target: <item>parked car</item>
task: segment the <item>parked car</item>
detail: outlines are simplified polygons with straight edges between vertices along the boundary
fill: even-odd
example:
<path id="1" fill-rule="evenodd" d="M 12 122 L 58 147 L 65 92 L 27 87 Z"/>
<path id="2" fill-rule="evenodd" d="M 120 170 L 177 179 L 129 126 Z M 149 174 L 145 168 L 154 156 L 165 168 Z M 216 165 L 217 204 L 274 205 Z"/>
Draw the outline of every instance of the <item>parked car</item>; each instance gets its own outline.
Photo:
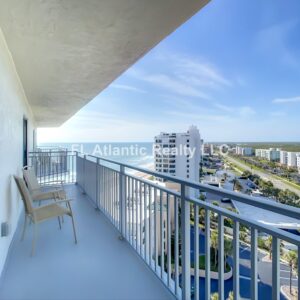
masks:
<path id="1" fill-rule="evenodd" d="M 221 199 L 222 204 L 223 203 L 227 203 L 231 202 L 231 199 L 226 197 L 222 198 Z"/>

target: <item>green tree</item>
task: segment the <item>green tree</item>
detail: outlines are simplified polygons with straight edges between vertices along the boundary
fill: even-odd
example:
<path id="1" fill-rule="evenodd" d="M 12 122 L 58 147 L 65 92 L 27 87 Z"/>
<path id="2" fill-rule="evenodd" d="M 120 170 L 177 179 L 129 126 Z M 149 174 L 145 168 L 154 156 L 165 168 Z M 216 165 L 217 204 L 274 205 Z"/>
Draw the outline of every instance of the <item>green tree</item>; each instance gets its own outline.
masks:
<path id="1" fill-rule="evenodd" d="M 265 244 L 268 250 L 269 254 L 269 258 L 272 259 L 272 237 L 270 234 L 266 240 L 265 239 Z"/>
<path id="2" fill-rule="evenodd" d="M 217 262 L 217 257 L 218 241 L 218 234 L 214 231 L 213 230 L 211 237 L 211 246 L 214 250 L 214 265 L 216 268 Z"/>
<path id="3" fill-rule="evenodd" d="M 227 299 L 228 300 L 234 300 L 234 296 L 233 291 L 230 291 L 229 295 Z"/>
<path id="4" fill-rule="evenodd" d="M 218 293 L 213 293 L 211 296 L 211 300 L 219 300 L 219 296 Z"/>
<path id="5" fill-rule="evenodd" d="M 224 242 L 224 257 L 225 255 L 224 263 L 224 267 L 226 270 L 226 263 L 228 256 L 230 256 L 232 253 L 233 249 L 233 245 L 231 240 L 225 237 Z"/>
<path id="6" fill-rule="evenodd" d="M 293 270 L 296 268 L 297 264 L 297 260 L 298 260 L 296 251 L 288 251 L 285 256 L 285 258 L 287 261 L 289 265 L 290 269 L 290 293 L 292 296 L 292 280 Z"/>

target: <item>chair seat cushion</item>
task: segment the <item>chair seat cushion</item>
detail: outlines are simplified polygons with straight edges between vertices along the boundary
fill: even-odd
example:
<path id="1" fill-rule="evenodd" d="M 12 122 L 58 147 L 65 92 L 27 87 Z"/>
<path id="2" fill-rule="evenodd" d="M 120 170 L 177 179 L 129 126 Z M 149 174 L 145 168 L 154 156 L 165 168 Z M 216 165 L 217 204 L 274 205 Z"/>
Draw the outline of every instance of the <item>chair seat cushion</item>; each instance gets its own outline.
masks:
<path id="1" fill-rule="evenodd" d="M 56 199 L 66 199 L 66 192 L 63 190 L 62 189 L 58 190 L 51 190 L 53 189 L 46 191 L 35 191 L 32 193 L 32 197 L 33 201 L 46 200 L 58 198 Z"/>
<path id="2" fill-rule="evenodd" d="M 54 204 L 39 207 L 34 210 L 35 216 L 35 220 L 38 222 L 46 220 L 52 218 L 65 215 L 65 214 L 71 216 L 71 211 L 66 207 L 64 207 L 61 205 L 53 203 Z"/>

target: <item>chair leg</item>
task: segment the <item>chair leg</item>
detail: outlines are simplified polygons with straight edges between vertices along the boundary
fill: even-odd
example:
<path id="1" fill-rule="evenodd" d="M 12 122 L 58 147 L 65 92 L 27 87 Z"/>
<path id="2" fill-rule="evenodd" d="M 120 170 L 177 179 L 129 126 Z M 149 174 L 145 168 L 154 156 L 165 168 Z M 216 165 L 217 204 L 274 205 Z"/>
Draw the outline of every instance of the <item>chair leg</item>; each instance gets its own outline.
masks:
<path id="1" fill-rule="evenodd" d="M 37 225 L 38 224 L 34 223 L 33 238 L 32 243 L 32 247 L 31 256 L 34 256 L 35 251 L 35 247 L 37 236 Z"/>
<path id="2" fill-rule="evenodd" d="M 61 230 L 62 229 L 60 217 L 58 217 L 59 229 Z"/>
<path id="3" fill-rule="evenodd" d="M 73 216 L 73 214 L 71 214 L 72 224 L 74 236 L 75 244 L 77 244 L 77 238 L 75 224 Z"/>
<path id="4" fill-rule="evenodd" d="M 23 241 L 25 237 L 25 235 L 27 224 L 27 216 L 25 213 L 25 217 L 23 227 L 21 238 L 21 241 Z"/>

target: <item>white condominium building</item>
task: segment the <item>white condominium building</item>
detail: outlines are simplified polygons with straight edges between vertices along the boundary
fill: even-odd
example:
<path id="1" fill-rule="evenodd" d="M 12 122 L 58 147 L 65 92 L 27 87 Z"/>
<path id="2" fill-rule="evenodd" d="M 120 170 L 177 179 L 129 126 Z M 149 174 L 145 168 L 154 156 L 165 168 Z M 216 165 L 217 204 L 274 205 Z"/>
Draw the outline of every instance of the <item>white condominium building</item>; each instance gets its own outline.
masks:
<path id="1" fill-rule="evenodd" d="M 253 155 L 253 148 L 249 147 L 243 147 L 237 146 L 236 149 L 236 154 L 239 155 L 245 156 L 249 156 Z"/>
<path id="2" fill-rule="evenodd" d="M 296 152 L 287 152 L 287 166 L 290 167 L 296 167 L 297 165 L 297 156 L 300 154 Z"/>
<path id="3" fill-rule="evenodd" d="M 300 172 L 300 153 L 297 153 L 296 158 L 296 162 L 299 174 Z"/>
<path id="4" fill-rule="evenodd" d="M 155 137 L 155 168 L 157 172 L 165 173 L 172 176 L 176 176 L 194 181 L 199 182 L 199 172 L 201 153 L 201 141 L 199 131 L 196 126 L 191 126 L 186 133 L 162 133 Z"/>
<path id="5" fill-rule="evenodd" d="M 280 151 L 280 164 L 285 165 L 289 164 L 288 163 L 288 155 L 287 153 L 289 152 L 285 151 Z"/>
<path id="6" fill-rule="evenodd" d="M 268 149 L 256 149 L 255 152 L 255 156 L 262 158 L 264 158 L 270 161 L 280 161 L 280 149 L 270 148 Z"/>

